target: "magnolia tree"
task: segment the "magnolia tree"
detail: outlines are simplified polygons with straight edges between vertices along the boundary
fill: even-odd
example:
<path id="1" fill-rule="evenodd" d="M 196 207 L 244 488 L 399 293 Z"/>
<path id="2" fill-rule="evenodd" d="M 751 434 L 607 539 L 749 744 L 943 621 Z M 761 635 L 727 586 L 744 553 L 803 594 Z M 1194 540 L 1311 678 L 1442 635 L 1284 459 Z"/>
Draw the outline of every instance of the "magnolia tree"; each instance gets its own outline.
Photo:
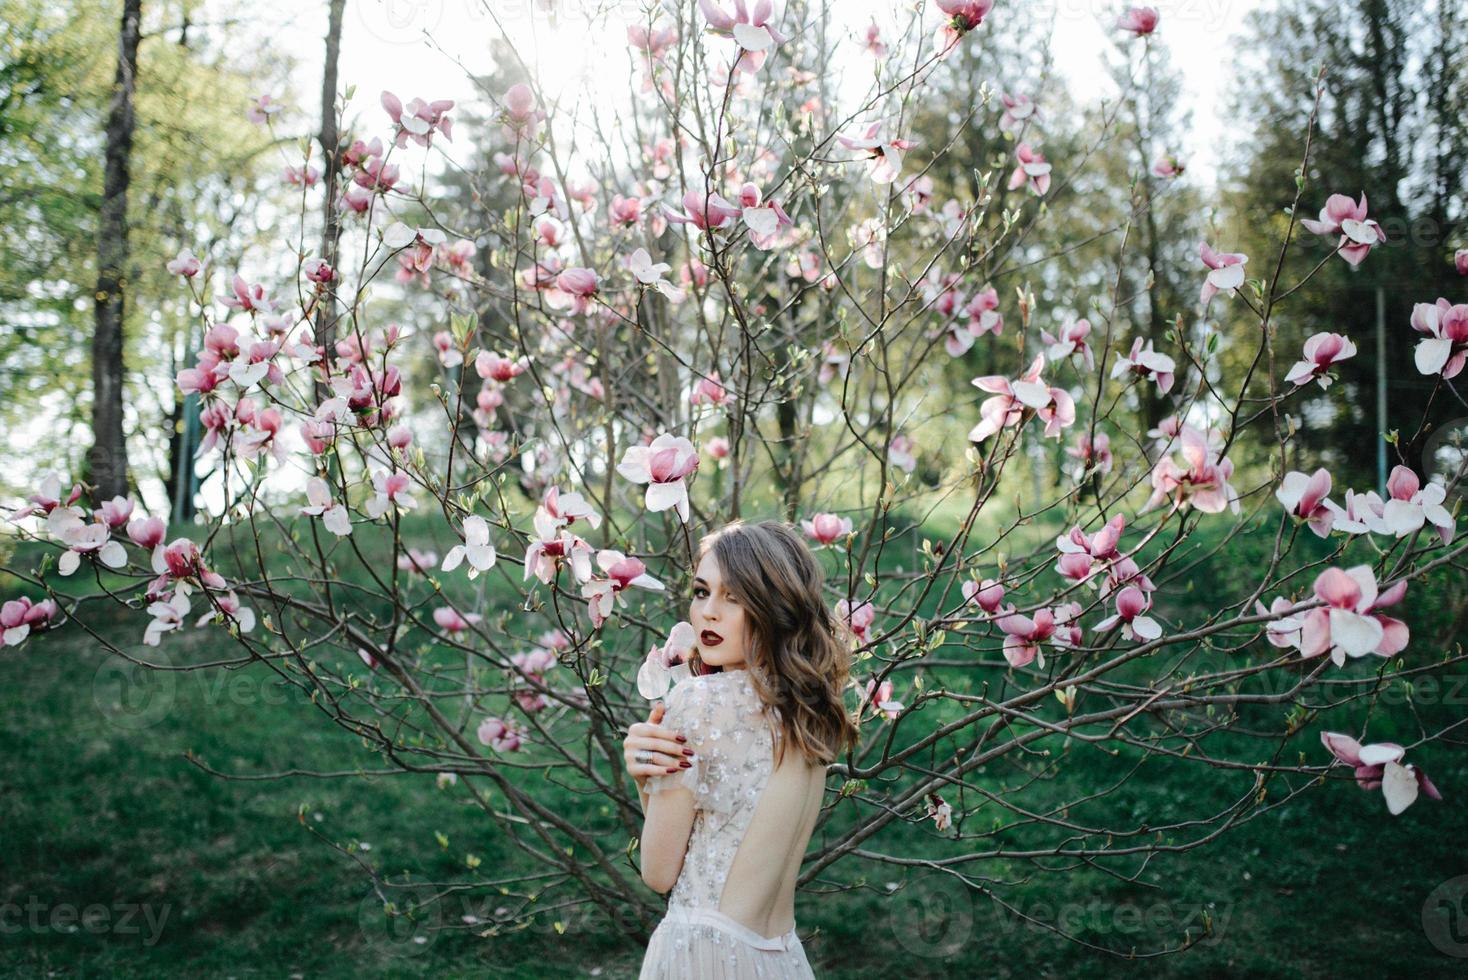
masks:
<path id="1" fill-rule="evenodd" d="M 88 489 L 57 473 L 9 512 L 38 562 L 10 569 L 25 594 L 3 606 L 4 644 L 33 649 L 64 624 L 132 662 L 178 670 L 259 666 L 300 689 L 314 718 L 354 734 L 391 769 L 421 774 L 471 801 L 527 858 L 524 869 L 472 870 L 434 893 L 483 888 L 501 907 L 463 928 L 502 928 L 534 913 L 533 893 L 558 883 L 644 937 L 661 913 L 637 875 L 638 798 L 622 768 L 620 738 L 686 670 L 694 640 L 684 617 L 697 537 L 737 516 L 797 521 L 827 564 L 830 603 L 850 629 L 861 745 L 831 766 L 827 809 L 799 880 L 839 882 L 918 863 L 1005 902 L 992 861 L 1051 869 L 1085 863 L 1133 878 L 1155 853 L 1196 847 L 1306 791 L 1380 790 L 1392 815 L 1439 791 L 1428 777 L 1436 731 L 1396 745 L 1359 708 L 1389 684 L 1462 660 L 1394 614 L 1421 582 L 1462 555 L 1444 484 L 1398 464 L 1385 493 L 1334 485 L 1327 469 L 1292 457 L 1290 403 L 1357 350 L 1349 336 L 1325 333 L 1283 350 L 1275 326 L 1300 283 L 1282 277 L 1288 251 L 1323 243 L 1323 262 L 1367 263 L 1385 240 L 1366 203 L 1300 179 L 1284 236 L 1270 256 L 1232 254 L 1227 240 L 1190 240 L 1198 293 L 1164 338 L 1125 335 L 1114 290 L 1085 319 L 1049 314 L 1029 285 L 1062 251 L 1045 237 L 1089 161 L 1046 155 L 1046 91 L 995 77 L 953 114 L 953 133 L 910 131 L 916 109 L 958 63 L 1007 27 L 989 0 L 936 0 L 900 23 L 839 37 L 822 6 L 701 2 L 647 6 L 632 23 L 604 20 L 636 65 L 620 131 L 591 139 L 547 98 L 534 64 L 510 65 L 526 79 L 495 93 L 478 170 L 451 101 L 384 93 L 340 144 L 350 268 L 301 254 L 295 279 L 267 284 L 184 253 L 169 267 L 198 301 L 201 354 L 174 380 L 201 398 L 208 520 L 174 529 L 122 498 L 87 504 Z M 1121 782 L 1054 781 L 1076 746 L 1170 767 L 1179 779 L 1246 780 L 1235 806 L 1154 816 L 1120 803 Z M 1421 372 L 1446 387 L 1468 357 L 1468 306 L 1426 296 L 1413 317 Z M 1240 596 L 1219 609 L 1188 604 L 1191 576 L 1214 574 L 1196 539 L 1223 553 L 1249 529 L 1267 560 L 1228 571 Z M 830 87 L 826 69 L 839 51 L 870 60 L 872 84 L 857 100 Z M 438 157 L 472 186 L 476 209 L 446 209 L 427 176 Z M 1118 10 L 1117 41 L 1141 65 L 1158 15 Z M 944 160 L 962 127 L 992 131 L 1005 160 Z M 1216 364 L 1223 322 L 1242 324 L 1248 372 L 1230 378 Z M 1184 168 L 1168 155 L 1139 174 L 1165 188 Z M 1171 409 L 1151 430 L 1136 421 L 1143 394 Z M 190 656 L 186 635 L 214 635 L 207 659 Z M 312 326 L 325 303 L 333 341 L 318 345 Z M 274 127 L 276 104 L 262 97 L 250 117 Z M 1223 740 L 1247 713 L 1247 752 Z M 305 158 L 291 172 L 310 192 L 314 170 Z M 553 787 L 586 805 L 551 805 Z"/>

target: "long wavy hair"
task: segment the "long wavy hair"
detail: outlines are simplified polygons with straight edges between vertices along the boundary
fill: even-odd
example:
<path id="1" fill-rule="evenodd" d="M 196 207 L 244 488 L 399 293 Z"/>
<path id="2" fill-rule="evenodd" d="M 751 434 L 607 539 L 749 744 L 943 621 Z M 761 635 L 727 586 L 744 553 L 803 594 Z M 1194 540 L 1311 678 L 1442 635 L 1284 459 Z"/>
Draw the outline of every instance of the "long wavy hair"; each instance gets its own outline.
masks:
<path id="1" fill-rule="evenodd" d="M 753 685 L 767 709 L 777 708 L 782 737 L 778 741 L 776 764 L 782 762 L 786 745 L 796 745 L 808 760 L 828 765 L 857 742 L 858 726 L 846 707 L 843 694 L 851 673 L 851 630 L 830 611 L 822 594 L 824 572 L 801 536 L 786 523 L 770 520 L 749 524 L 737 519 L 701 539 L 698 551 L 699 561 L 712 551 L 725 586 L 740 600 L 746 617 L 747 661 Z M 696 648 L 689 662 L 695 676 L 719 671 L 703 663 Z"/>

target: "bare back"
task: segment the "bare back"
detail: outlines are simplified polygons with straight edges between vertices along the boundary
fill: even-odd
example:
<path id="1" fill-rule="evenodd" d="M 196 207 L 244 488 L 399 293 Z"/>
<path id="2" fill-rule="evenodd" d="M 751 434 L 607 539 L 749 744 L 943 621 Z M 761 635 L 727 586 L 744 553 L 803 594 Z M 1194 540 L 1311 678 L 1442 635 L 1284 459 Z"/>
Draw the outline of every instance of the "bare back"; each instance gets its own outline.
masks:
<path id="1" fill-rule="evenodd" d="M 711 907 L 764 937 L 778 935 L 794 927 L 794 895 L 800 864 L 820 813 L 825 783 L 825 766 L 807 761 L 799 750 L 791 746 L 777 769 L 773 751 L 780 734 L 765 713 L 746 670 L 686 678 L 669 693 L 664 724 L 687 735 L 697 764 L 684 772 L 648 779 L 647 792 L 684 787 L 694 792 L 696 815 L 684 863 L 670 898 L 670 906 Z"/>

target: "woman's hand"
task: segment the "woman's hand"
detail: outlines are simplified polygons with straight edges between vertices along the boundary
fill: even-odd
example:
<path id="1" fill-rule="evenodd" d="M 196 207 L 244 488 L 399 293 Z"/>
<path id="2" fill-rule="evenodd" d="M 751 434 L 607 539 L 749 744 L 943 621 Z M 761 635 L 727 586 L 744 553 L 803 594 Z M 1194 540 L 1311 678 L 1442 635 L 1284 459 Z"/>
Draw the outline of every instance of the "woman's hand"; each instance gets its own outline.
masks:
<path id="1" fill-rule="evenodd" d="M 660 724 L 665 712 L 665 705 L 660 701 L 653 706 L 647 721 L 632 724 L 624 741 L 624 763 L 640 788 L 649 776 L 668 774 L 691 766 L 692 749 L 687 747 L 685 737 Z"/>

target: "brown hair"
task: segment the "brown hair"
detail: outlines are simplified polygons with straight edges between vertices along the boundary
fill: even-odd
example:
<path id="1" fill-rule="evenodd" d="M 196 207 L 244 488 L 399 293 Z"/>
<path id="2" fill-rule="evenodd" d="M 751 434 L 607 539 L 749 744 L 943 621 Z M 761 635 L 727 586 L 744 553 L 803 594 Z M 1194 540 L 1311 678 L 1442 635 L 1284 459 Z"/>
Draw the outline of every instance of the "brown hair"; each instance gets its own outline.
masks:
<path id="1" fill-rule="evenodd" d="M 808 760 L 828 765 L 857 741 L 858 727 L 845 706 L 843 693 L 849 679 L 851 656 L 850 630 L 828 608 L 821 592 L 825 574 L 801 536 L 786 523 L 770 520 L 749 525 L 737 519 L 700 540 L 699 560 L 712 551 L 724 584 L 744 606 L 749 642 L 747 662 L 751 680 L 764 705 L 778 709 L 782 737 L 778 741 L 776 763 L 781 762 L 787 743 L 796 745 Z M 694 650 L 689 666 L 695 675 L 711 672 Z"/>

